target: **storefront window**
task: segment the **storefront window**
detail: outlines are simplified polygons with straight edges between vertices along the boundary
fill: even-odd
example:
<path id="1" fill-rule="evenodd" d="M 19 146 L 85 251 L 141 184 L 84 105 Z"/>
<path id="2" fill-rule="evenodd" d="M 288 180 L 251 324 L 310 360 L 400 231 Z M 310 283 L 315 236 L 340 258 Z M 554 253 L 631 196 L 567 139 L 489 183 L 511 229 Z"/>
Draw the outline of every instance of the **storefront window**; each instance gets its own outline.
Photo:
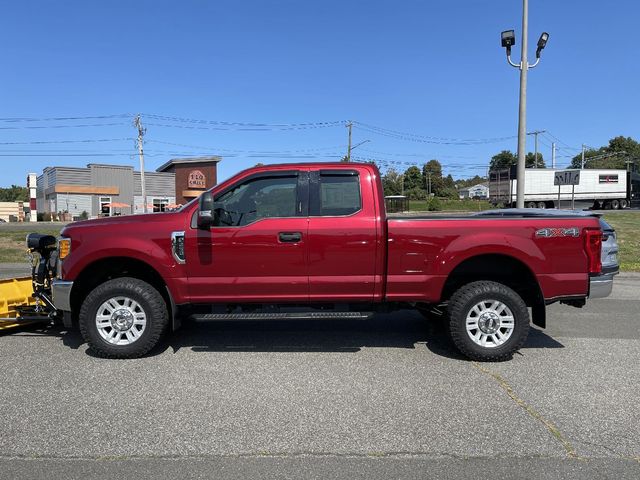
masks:
<path id="1" fill-rule="evenodd" d="M 169 202 L 168 198 L 157 198 L 153 199 L 153 212 L 155 213 L 160 212 L 164 212 Z"/>
<path id="2" fill-rule="evenodd" d="M 111 197 L 100 197 L 99 201 L 100 205 L 100 215 L 103 216 L 111 216 Z"/>

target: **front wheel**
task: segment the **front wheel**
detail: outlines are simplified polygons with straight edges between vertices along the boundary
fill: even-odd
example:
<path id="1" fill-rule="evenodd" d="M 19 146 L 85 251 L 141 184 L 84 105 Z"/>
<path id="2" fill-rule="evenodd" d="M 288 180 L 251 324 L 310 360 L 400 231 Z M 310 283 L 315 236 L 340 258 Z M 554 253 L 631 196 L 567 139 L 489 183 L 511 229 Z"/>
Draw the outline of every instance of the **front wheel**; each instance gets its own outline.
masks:
<path id="1" fill-rule="evenodd" d="M 491 281 L 477 281 L 461 287 L 452 296 L 448 303 L 449 329 L 452 341 L 460 352 L 472 360 L 485 361 L 500 361 L 509 359 L 525 342 L 529 329 L 529 315 L 526 304 L 514 290 L 502 284 Z"/>
<path id="2" fill-rule="evenodd" d="M 109 358 L 136 358 L 145 354 L 156 345 L 169 322 L 166 304 L 163 298 L 153 286 L 139 279 L 124 277 L 110 280 L 98 286 L 87 296 L 82 305 L 79 316 L 79 324 L 82 335 L 97 356 Z"/>

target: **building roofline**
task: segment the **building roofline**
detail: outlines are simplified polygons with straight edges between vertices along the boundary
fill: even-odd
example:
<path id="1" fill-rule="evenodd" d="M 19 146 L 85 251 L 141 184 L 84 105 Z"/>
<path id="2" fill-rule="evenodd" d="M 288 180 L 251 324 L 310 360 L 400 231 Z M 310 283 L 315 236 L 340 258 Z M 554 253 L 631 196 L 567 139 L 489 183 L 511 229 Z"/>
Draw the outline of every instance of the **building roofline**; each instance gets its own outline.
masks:
<path id="1" fill-rule="evenodd" d="M 204 156 L 202 157 L 190 157 L 170 159 L 170 160 L 166 162 L 156 169 L 156 172 L 163 172 L 172 166 L 177 164 L 200 163 L 217 163 L 221 161 L 223 157 L 217 156 Z"/>

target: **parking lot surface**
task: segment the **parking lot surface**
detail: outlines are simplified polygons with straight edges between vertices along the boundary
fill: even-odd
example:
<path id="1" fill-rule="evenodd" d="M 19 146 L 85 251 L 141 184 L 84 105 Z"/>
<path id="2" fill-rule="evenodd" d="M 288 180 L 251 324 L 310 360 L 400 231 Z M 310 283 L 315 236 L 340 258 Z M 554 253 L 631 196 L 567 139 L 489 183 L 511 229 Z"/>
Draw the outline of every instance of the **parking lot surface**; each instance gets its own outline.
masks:
<path id="1" fill-rule="evenodd" d="M 155 478 L 159 476 L 280 477 L 425 478 L 478 478 L 478 472 L 492 472 L 492 478 L 638 478 L 640 474 L 640 410 L 638 406 L 640 369 L 639 275 L 618 276 L 612 297 L 590 302 L 582 309 L 556 305 L 549 307 L 547 330 L 533 329 L 524 348 L 510 362 L 477 364 L 457 356 L 442 327 L 409 310 L 362 321 L 329 320 L 313 321 L 227 322 L 191 324 L 171 336 L 147 358 L 124 361 L 93 358 L 78 333 L 51 329 L 1 336 L 0 478 Z"/>

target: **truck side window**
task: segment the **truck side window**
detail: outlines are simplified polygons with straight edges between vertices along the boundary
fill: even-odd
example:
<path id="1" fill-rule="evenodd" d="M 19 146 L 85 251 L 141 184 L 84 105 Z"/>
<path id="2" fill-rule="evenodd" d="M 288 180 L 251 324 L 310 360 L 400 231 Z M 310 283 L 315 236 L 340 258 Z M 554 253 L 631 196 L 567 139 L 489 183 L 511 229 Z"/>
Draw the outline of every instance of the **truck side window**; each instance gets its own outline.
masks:
<path id="1" fill-rule="evenodd" d="M 353 214 L 361 209 L 361 201 L 359 175 L 350 172 L 343 174 L 330 173 L 324 175 L 321 171 L 320 176 L 320 216 L 341 216 Z"/>
<path id="2" fill-rule="evenodd" d="M 216 215 L 216 222 L 214 226 L 222 227 L 233 226 L 244 226 L 263 218 L 286 217 L 296 217 L 297 186 L 298 178 L 292 174 L 291 176 L 254 178 L 238 185 L 230 190 L 223 193 L 215 199 L 214 208 Z"/>

